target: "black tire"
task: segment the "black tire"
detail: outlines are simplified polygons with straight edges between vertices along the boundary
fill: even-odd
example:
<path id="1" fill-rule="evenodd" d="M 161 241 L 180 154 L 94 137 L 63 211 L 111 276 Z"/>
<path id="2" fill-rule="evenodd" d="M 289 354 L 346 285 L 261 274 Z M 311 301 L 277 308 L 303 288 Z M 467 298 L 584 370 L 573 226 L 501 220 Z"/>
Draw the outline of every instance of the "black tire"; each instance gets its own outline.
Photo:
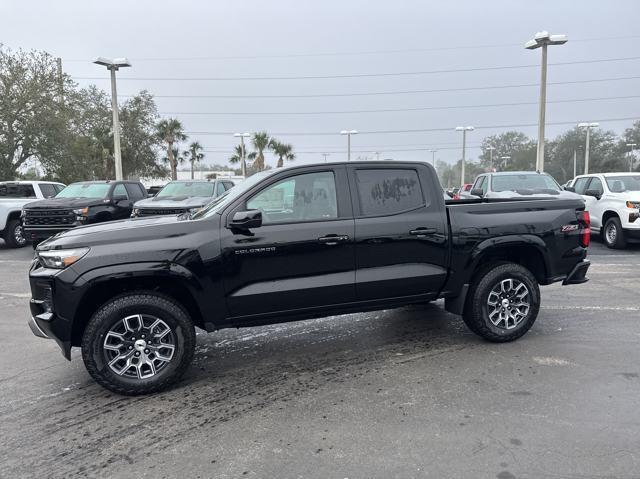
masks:
<path id="1" fill-rule="evenodd" d="M 605 242 L 606 246 L 612 249 L 622 249 L 626 248 L 627 244 L 626 236 L 618 217 L 615 216 L 608 219 L 605 224 L 604 228 L 602 232 L 603 240 Z"/>
<path id="2" fill-rule="evenodd" d="M 23 232 L 21 223 L 19 219 L 8 220 L 7 222 L 3 238 L 6 245 L 10 248 L 21 248 L 28 244 Z"/>
<path id="3" fill-rule="evenodd" d="M 100 385 L 113 392 L 125 395 L 138 395 L 156 392 L 166 388 L 180 379 L 191 363 L 194 355 L 196 338 L 194 326 L 188 315 L 182 307 L 171 299 L 151 293 L 141 292 L 119 296 L 106 303 L 94 314 L 84 331 L 81 344 L 83 361 L 88 372 Z M 153 362 L 162 361 L 154 366 L 148 366 L 147 371 L 153 369 L 153 376 L 141 378 L 140 369 L 148 363 L 151 357 L 162 349 L 168 351 L 160 338 L 157 343 L 150 346 L 145 345 L 145 340 L 156 342 L 153 332 L 159 329 L 149 330 L 149 324 L 158 319 L 168 328 L 173 350 L 169 360 L 161 359 L 159 354 Z M 108 339 L 116 336 L 112 331 L 125 326 L 124 318 L 136 318 L 128 321 L 135 325 L 138 315 L 142 320 L 142 327 L 137 331 L 124 329 L 122 336 L 131 335 L 122 341 L 122 352 L 114 352 L 106 347 Z M 122 369 L 127 368 L 123 373 L 117 374 L 109 364 L 111 356 L 116 355 L 123 358 L 113 366 L 122 365 Z M 148 339 L 142 339 L 142 347 L 139 343 L 146 330 Z M 144 354 L 136 362 L 134 354 Z M 134 335 L 139 335 L 136 341 L 131 341 Z M 135 369 L 135 377 L 129 376 L 134 374 L 131 368 Z M 135 360 L 136 364 L 126 367 Z"/>
<path id="4" fill-rule="evenodd" d="M 507 342 L 515 340 L 524 335 L 533 325 L 538 315 L 540 304 L 540 293 L 538 284 L 535 278 L 529 270 L 517 264 L 504 262 L 489 265 L 478 272 L 471 283 L 462 319 L 472 332 L 491 342 Z M 527 292 L 526 301 L 528 305 L 527 309 L 518 309 L 517 313 L 518 321 L 511 320 L 509 315 L 503 322 L 495 324 L 491 321 L 488 301 L 497 297 L 492 291 L 500 286 L 502 282 L 509 279 L 515 280 L 512 284 L 523 284 Z M 515 304 L 515 297 L 504 294 L 507 301 L 506 309 Z M 524 304 L 525 300 L 522 300 L 516 304 Z M 518 286 L 521 295 L 524 291 Z M 502 317 L 498 312 L 498 318 Z M 524 308 L 522 305 L 517 308 Z M 511 323 L 511 327 L 507 327 Z"/>

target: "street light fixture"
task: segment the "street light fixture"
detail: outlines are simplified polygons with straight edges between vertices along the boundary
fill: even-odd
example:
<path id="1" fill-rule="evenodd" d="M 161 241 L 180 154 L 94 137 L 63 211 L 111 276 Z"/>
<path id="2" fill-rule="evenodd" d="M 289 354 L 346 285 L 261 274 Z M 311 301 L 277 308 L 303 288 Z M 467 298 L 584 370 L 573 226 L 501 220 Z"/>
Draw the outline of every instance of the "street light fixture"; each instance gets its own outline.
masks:
<path id="1" fill-rule="evenodd" d="M 539 107 L 539 123 L 537 151 L 536 170 L 541 172 L 544 171 L 544 152 L 545 130 L 546 91 L 547 67 L 547 45 L 562 45 L 568 41 L 567 35 L 552 35 L 545 31 L 535 33 L 534 38 L 525 43 L 525 48 L 532 50 L 542 47 L 542 58 L 541 77 Z"/>
<path id="2" fill-rule="evenodd" d="M 114 156 L 116 180 L 122 180 L 123 176 L 120 141 L 120 131 L 117 96 L 116 81 L 116 76 L 115 72 L 121 68 L 130 67 L 132 66 L 128 59 L 123 57 L 110 59 L 102 57 L 98 57 L 92 62 L 98 65 L 105 66 L 110 72 L 112 98 L 111 99 L 114 142 Z"/>
<path id="3" fill-rule="evenodd" d="M 242 175 L 245 179 L 246 177 L 246 152 L 245 147 L 244 138 L 247 138 L 251 136 L 250 134 L 245 132 L 246 133 L 234 133 L 234 137 L 238 137 L 240 138 L 241 146 L 241 165 Z"/>
<path id="4" fill-rule="evenodd" d="M 432 164 L 435 169 L 435 153 L 439 151 L 440 150 L 435 149 L 431 149 L 430 151 L 432 154 Z"/>
<path id="5" fill-rule="evenodd" d="M 351 157 L 351 135 L 359 134 L 357 130 L 343 130 L 339 133 L 342 135 L 347 135 L 348 141 L 348 161 L 350 161 Z"/>
<path id="6" fill-rule="evenodd" d="M 462 151 L 461 174 L 461 186 L 465 184 L 465 167 L 466 145 L 466 135 L 467 131 L 473 131 L 475 127 L 471 126 L 459 126 L 454 129 L 457 131 L 462 131 L 463 136 L 462 145 Z"/>
<path id="7" fill-rule="evenodd" d="M 634 171 L 633 170 L 634 158 L 633 153 L 634 149 L 635 151 L 636 143 L 627 143 L 626 146 L 630 148 L 629 157 L 630 155 L 630 172 Z"/>
<path id="8" fill-rule="evenodd" d="M 584 173 L 585 175 L 589 173 L 589 167 L 590 145 L 590 134 L 591 128 L 599 127 L 599 123 L 595 122 L 584 122 L 577 125 L 580 128 L 586 128 L 586 134 L 585 157 L 585 168 Z"/>

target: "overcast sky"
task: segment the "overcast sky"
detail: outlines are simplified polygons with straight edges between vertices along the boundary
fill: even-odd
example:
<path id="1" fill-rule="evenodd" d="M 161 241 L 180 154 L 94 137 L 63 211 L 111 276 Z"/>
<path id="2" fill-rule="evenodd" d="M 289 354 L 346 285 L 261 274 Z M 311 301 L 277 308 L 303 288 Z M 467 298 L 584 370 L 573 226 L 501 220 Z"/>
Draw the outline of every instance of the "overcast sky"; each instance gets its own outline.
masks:
<path id="1" fill-rule="evenodd" d="M 346 160 L 346 139 L 338 134 L 341 129 L 356 129 L 362 132 L 353 138 L 352 155 L 400 159 L 431 159 L 430 149 L 439 149 L 435 157 L 451 163 L 460 157 L 460 133 L 453 130 L 456 125 L 475 125 L 477 130 L 467 135 L 471 158 L 478 156 L 481 138 L 510 129 L 508 125 L 533 125 L 514 128 L 536 136 L 540 51 L 526 51 L 522 45 L 539 30 L 568 34 L 568 44 L 549 48 L 549 82 L 561 82 L 548 85 L 547 138 L 551 138 L 579 121 L 600 121 L 603 128 L 621 132 L 640 116 L 640 3 L 636 0 L 438 1 L 348 1 L 344 0 L 194 1 L 18 1 L 0 0 L 0 42 L 12 48 L 40 49 L 62 58 L 64 70 L 82 85 L 94 83 L 108 90 L 107 71 L 90 62 L 95 56 L 128 57 L 134 66 L 118 73 L 120 100 L 145 88 L 155 95 L 160 113 L 180 118 L 193 139 L 204 145 L 209 163 L 225 163 L 234 144 L 233 132 L 263 130 L 294 145 L 300 163 L 323 161 L 322 152 L 330 152 L 329 160 Z M 340 78 L 285 79 L 254 79 L 258 77 L 301 77 L 344 76 Z M 302 95 L 294 98 L 246 98 L 258 95 Z M 411 73 L 402 75 L 344 77 L 345 75 Z M 365 110 L 409 110 L 413 111 L 361 112 Z M 411 91 L 415 93 L 360 95 Z M 441 73 L 432 73 L 443 70 L 472 70 Z"/>

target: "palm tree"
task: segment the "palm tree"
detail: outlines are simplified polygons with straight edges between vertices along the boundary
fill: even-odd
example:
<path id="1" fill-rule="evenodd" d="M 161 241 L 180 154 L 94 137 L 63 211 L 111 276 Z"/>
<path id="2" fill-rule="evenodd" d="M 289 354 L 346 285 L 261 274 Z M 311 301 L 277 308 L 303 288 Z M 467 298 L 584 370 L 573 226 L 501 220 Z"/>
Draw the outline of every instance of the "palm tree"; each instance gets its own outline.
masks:
<path id="1" fill-rule="evenodd" d="M 240 163 L 242 160 L 242 145 L 239 144 L 234 147 L 234 154 L 229 158 L 229 162 L 233 164 Z"/>
<path id="2" fill-rule="evenodd" d="M 184 141 L 188 138 L 180 121 L 174 118 L 160 120 L 156 127 L 156 134 L 159 139 L 167 144 L 167 159 L 170 165 L 172 181 L 177 179 L 177 155 L 175 155 L 174 147 L 174 143 Z"/>
<path id="3" fill-rule="evenodd" d="M 265 167 L 264 150 L 268 148 L 270 141 L 268 133 L 263 131 L 254 133 L 251 141 L 253 146 L 256 151 L 249 155 L 249 158 L 253 157 L 255 159 L 252 166 L 256 171 L 262 171 Z"/>
<path id="4" fill-rule="evenodd" d="M 171 159 L 169 154 L 168 154 L 162 158 L 163 162 L 171 164 L 172 160 L 176 166 L 176 172 L 177 170 L 177 165 L 184 163 L 185 159 L 185 155 L 187 152 L 180 153 L 178 146 L 174 146 L 171 150 L 171 155 L 173 159 Z M 177 179 L 177 173 L 175 178 L 173 175 L 173 169 L 172 171 L 172 179 Z"/>
<path id="5" fill-rule="evenodd" d="M 201 161 L 204 157 L 203 148 L 199 142 L 195 141 L 189 145 L 189 149 L 184 152 L 183 155 L 188 158 L 191 165 L 191 179 L 194 179 L 194 163 Z"/>
<path id="6" fill-rule="evenodd" d="M 270 140 L 269 146 L 278 157 L 278 161 L 276 167 L 283 167 L 284 163 L 284 158 L 291 161 L 295 159 L 295 155 L 293 152 L 293 145 L 289 144 L 282 143 L 276 140 Z"/>

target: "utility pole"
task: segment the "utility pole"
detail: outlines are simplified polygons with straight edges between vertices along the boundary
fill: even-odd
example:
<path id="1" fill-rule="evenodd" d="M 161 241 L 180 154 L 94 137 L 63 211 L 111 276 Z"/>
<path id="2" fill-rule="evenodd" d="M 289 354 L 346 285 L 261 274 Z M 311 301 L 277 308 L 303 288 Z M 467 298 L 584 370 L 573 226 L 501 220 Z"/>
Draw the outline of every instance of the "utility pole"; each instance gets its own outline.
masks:
<path id="1" fill-rule="evenodd" d="M 246 180 L 246 152 L 245 147 L 244 138 L 248 138 L 251 134 L 244 132 L 246 133 L 236 133 L 235 132 L 234 137 L 238 137 L 240 138 L 241 146 L 241 169 L 242 175 Z"/>
<path id="2" fill-rule="evenodd" d="M 566 43 L 568 40 L 566 35 L 551 35 L 546 31 L 536 33 L 533 39 L 525 43 L 525 48 L 532 50 L 542 47 L 542 54 L 541 77 L 540 88 L 538 138 L 536 167 L 536 171 L 544 172 L 544 156 L 545 134 L 546 87 L 547 79 L 547 49 L 548 45 L 560 45 Z"/>
<path id="3" fill-rule="evenodd" d="M 490 156 L 490 160 L 489 171 L 492 171 L 493 169 L 493 152 L 496 148 L 492 146 L 489 146 L 485 149 L 489 150 Z"/>
<path id="4" fill-rule="evenodd" d="M 471 126 L 460 126 L 455 128 L 456 131 L 462 131 L 463 135 L 462 146 L 462 151 L 461 174 L 461 188 L 465 183 L 465 168 L 466 146 L 466 135 L 467 131 L 473 131 L 475 127 Z"/>
<path id="5" fill-rule="evenodd" d="M 348 149 L 348 153 L 347 160 L 350 161 L 351 159 L 351 135 L 359 134 L 357 130 L 343 130 L 339 133 L 342 135 L 346 135 L 347 137 Z"/>
<path id="6" fill-rule="evenodd" d="M 435 161 L 435 153 L 439 151 L 440 150 L 435 149 L 431 149 L 430 151 L 432 154 L 432 165 L 435 169 L 436 166 Z"/>
<path id="7" fill-rule="evenodd" d="M 589 173 L 589 168 L 590 146 L 590 132 L 592 128 L 599 127 L 599 123 L 595 122 L 589 123 L 579 123 L 578 126 L 580 128 L 586 128 L 586 134 L 585 157 L 585 166 L 584 173 L 585 175 Z"/>
<path id="8" fill-rule="evenodd" d="M 59 101 L 60 105 L 63 105 L 64 101 L 64 86 L 62 72 L 62 62 L 61 58 L 58 57 L 56 60 L 57 70 L 58 91 Z"/>
<path id="9" fill-rule="evenodd" d="M 630 147 L 629 155 L 630 159 L 630 172 L 633 172 L 634 158 L 633 153 L 636 146 L 636 143 L 627 143 L 626 146 L 629 147 Z"/>
<path id="10" fill-rule="evenodd" d="M 574 179 L 577 175 L 577 151 L 578 150 L 574 149 L 573 162 L 573 177 Z"/>

